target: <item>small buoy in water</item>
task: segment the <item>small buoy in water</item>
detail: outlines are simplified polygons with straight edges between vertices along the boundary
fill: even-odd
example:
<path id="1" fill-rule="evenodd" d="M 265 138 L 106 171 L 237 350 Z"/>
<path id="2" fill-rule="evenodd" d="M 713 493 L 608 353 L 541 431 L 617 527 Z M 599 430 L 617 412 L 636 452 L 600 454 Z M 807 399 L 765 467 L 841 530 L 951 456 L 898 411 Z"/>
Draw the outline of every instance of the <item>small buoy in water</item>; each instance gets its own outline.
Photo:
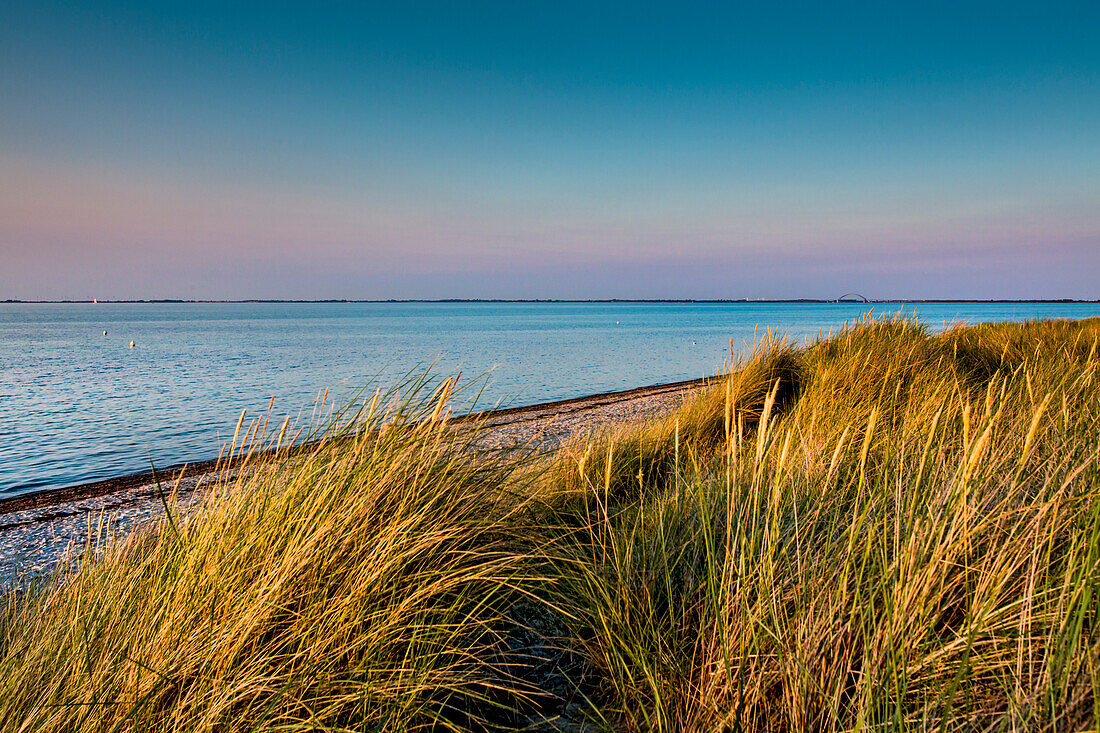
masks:
<path id="1" fill-rule="evenodd" d="M 104 337 L 105 336 L 107 335 L 107 331 L 105 329 L 103 332 Z"/>
<path id="2" fill-rule="evenodd" d="M 131 349 L 135 347 L 135 341 L 133 340 L 131 340 L 129 345 Z"/>
<path id="3" fill-rule="evenodd" d="M 620 322 L 618 321 L 616 321 L 616 323 L 618 326 Z"/>

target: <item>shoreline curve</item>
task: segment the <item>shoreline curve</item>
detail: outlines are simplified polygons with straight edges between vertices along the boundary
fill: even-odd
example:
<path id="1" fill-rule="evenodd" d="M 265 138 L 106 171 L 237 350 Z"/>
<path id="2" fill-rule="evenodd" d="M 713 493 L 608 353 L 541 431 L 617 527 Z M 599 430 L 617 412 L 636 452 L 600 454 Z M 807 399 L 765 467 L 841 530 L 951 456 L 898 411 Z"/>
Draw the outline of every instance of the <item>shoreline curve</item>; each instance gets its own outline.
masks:
<path id="1" fill-rule="evenodd" d="M 155 473 L 148 471 L 86 482 L 65 487 L 26 492 L 0 498 L 0 516 L 17 512 L 49 508 L 82 500 L 91 499 L 140 488 L 155 483 L 158 477 L 187 478 L 210 473 L 220 466 L 217 458 L 203 461 L 166 466 Z M 485 420 L 488 427 L 495 427 L 532 420 L 543 420 L 585 411 L 607 405 L 705 386 L 717 377 L 702 377 L 683 381 L 644 386 L 516 407 L 486 410 L 454 417 L 453 422 L 464 422 L 477 419 Z M 233 467 L 231 463 L 223 464 L 224 469 Z M 303 444 L 299 449 L 307 448 L 310 444 Z"/>

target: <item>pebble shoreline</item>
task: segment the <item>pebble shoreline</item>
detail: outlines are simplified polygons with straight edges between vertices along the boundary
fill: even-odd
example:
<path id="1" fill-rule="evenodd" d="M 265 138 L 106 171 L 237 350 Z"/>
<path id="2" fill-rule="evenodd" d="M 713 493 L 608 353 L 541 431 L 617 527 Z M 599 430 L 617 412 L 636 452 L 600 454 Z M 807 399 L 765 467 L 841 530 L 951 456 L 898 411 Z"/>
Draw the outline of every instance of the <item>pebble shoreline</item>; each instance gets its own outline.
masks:
<path id="1" fill-rule="evenodd" d="M 81 548 L 109 522 L 112 535 L 125 535 L 139 523 L 162 516 L 164 509 L 160 491 L 155 483 L 150 483 L 85 498 L 0 514 L 0 582 L 20 576 L 43 574 L 56 565 L 70 545 Z M 553 449 L 571 440 L 612 424 L 623 425 L 652 418 L 669 412 L 681 404 L 686 396 L 699 388 L 702 382 L 690 382 L 594 396 L 516 410 L 500 411 L 499 416 L 489 413 L 485 416 L 485 434 L 479 442 L 487 448 L 502 448 L 528 444 L 540 449 Z M 201 488 L 218 477 L 212 472 L 187 477 L 180 480 L 177 495 L 178 503 L 184 510 L 202 496 Z M 163 486 L 173 486 L 175 481 L 162 481 Z"/>

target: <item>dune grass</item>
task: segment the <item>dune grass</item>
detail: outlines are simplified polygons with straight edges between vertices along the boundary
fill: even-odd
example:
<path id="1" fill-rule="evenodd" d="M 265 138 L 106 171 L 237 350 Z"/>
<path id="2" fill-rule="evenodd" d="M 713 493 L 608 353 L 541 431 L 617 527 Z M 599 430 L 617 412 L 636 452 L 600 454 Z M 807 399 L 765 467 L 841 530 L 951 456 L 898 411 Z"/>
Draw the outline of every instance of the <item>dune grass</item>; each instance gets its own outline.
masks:
<path id="1" fill-rule="evenodd" d="M 914 321 L 878 317 L 798 348 L 770 336 L 725 376 L 665 418 L 609 431 L 545 455 L 479 450 L 477 425 L 447 420 L 451 382 L 433 391 L 415 383 L 403 399 L 382 397 L 336 417 L 315 449 L 266 457 L 215 487 L 199 509 L 174 513 L 120 541 L 105 540 L 49 577 L 8 590 L 0 615 L 0 729 L 16 731 L 429 730 L 544 729 L 697 731 L 946 730 L 1094 730 L 1100 718 L 1100 607 L 1100 319 L 956 327 L 934 336 Z M 246 443 L 254 448 L 277 438 L 257 427 Z"/>
<path id="2" fill-rule="evenodd" d="M 64 568 L 50 583 L 23 589 L 5 608 L 0 641 L 0 730 L 261 730 L 328 729 L 411 730 L 445 726 L 463 729 L 490 718 L 496 706 L 535 694 L 509 669 L 507 609 L 532 579 L 526 546 L 509 515 L 523 505 L 508 494 L 511 465 L 490 455 L 473 462 L 467 456 L 468 432 L 445 429 L 445 390 L 430 396 L 413 396 L 334 423 L 321 446 L 293 460 L 282 457 L 219 484 L 199 510 L 144 527 L 122 543 L 109 543 L 98 559 Z"/>
<path id="3" fill-rule="evenodd" d="M 631 446 L 635 433 L 607 438 L 591 471 L 574 462 L 591 495 L 607 497 L 563 556 L 575 636 L 598 674 L 601 716 L 629 730 L 1081 729 L 1096 725 L 1098 640 L 1095 630 L 1100 563 L 1100 392 L 1096 344 L 1100 323 L 1007 325 L 956 330 L 931 338 L 911 322 L 882 320 L 858 325 L 801 354 L 797 402 L 780 401 L 781 375 L 758 413 L 758 392 L 734 378 L 675 415 L 681 434 L 713 436 L 713 417 L 692 424 L 692 416 L 728 415 L 721 441 L 692 445 L 664 465 L 658 491 L 636 491 L 632 501 L 615 501 L 630 483 L 609 459 L 601 477 L 598 460 Z M 782 350 L 759 351 L 747 369 L 763 370 Z M 986 369 L 984 382 L 973 377 L 975 363 Z M 959 342 L 968 345 L 964 359 L 954 355 Z"/>

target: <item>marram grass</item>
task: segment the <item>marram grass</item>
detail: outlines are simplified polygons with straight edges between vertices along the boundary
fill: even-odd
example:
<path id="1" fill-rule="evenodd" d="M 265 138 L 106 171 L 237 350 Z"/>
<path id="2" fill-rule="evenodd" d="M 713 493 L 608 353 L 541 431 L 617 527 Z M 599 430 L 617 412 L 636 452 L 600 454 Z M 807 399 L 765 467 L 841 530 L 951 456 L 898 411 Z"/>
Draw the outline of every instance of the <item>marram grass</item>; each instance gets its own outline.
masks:
<path id="1" fill-rule="evenodd" d="M 54 581 L 15 596 L 6 609 L 0 652 L 0 729 L 5 731 L 158 730 L 407 730 L 474 725 L 498 704 L 536 694 L 514 676 L 501 652 L 509 629 L 504 615 L 532 566 L 510 515 L 521 503 L 504 500 L 510 467 L 490 456 L 474 462 L 465 457 L 467 432 L 447 430 L 438 410 L 444 395 L 426 401 L 414 395 L 395 405 L 367 410 L 350 428 L 334 429 L 320 448 L 292 459 L 285 454 L 216 488 L 201 509 L 144 528 L 123 542 L 108 545 L 100 558 L 60 572 Z"/>
<path id="2" fill-rule="evenodd" d="M 259 457 L 213 490 L 202 505 L 76 556 L 53 576 L 9 590 L 0 618 L 0 731 L 472 730 L 525 728 L 629 731 L 1096 730 L 1100 716 L 1100 600 L 1100 320 L 955 327 L 933 336 L 911 320 L 881 318 L 861 322 L 800 348 L 773 337 L 668 418 L 606 432 L 547 455 L 489 452 L 477 448 L 478 426 L 446 419 L 450 382 L 434 392 L 414 383 L 403 400 L 379 399 L 339 416 L 313 449 Z M 256 427 L 247 444 L 265 446 L 268 432 Z"/>

